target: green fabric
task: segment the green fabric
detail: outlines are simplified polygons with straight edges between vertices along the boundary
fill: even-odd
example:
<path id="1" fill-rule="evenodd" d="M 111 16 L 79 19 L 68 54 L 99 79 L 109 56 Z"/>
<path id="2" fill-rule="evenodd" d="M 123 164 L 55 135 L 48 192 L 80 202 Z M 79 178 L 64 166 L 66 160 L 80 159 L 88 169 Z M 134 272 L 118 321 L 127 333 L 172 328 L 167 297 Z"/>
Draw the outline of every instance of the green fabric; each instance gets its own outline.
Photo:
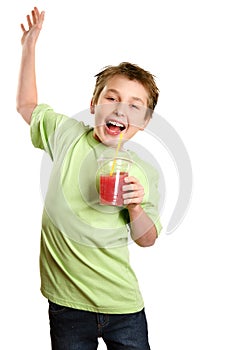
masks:
<path id="1" fill-rule="evenodd" d="M 135 274 L 130 265 L 129 260 L 128 245 L 129 241 L 128 212 L 125 208 L 99 205 L 98 190 L 98 164 L 97 160 L 107 147 L 93 138 L 93 129 L 76 120 L 54 112 L 48 105 L 39 105 L 34 110 L 31 123 L 31 136 L 33 145 L 46 151 L 54 161 L 44 206 L 42 222 L 40 264 L 41 278 L 41 291 L 45 297 L 56 303 L 71 307 L 90 311 L 108 313 L 128 313 L 140 311 L 143 307 L 143 301 Z M 157 186 L 158 176 L 154 169 L 144 162 L 131 152 L 133 164 L 129 174 L 138 178 L 144 187 L 146 193 L 142 207 L 154 222 L 159 233 L 161 229 L 157 209 L 158 197 Z"/>

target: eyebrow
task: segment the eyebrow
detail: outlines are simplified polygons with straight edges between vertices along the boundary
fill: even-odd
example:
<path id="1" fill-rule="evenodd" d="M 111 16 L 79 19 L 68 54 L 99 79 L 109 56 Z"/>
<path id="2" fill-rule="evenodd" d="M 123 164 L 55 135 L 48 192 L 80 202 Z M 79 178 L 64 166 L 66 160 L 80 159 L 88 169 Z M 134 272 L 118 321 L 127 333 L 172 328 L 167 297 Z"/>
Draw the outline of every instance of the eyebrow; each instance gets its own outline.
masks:
<path id="1" fill-rule="evenodd" d="M 144 102 L 141 98 L 132 96 L 131 98 L 135 101 L 141 102 L 144 106 Z M 107 89 L 106 92 L 106 93 L 110 92 L 117 93 L 115 94 L 119 95 L 119 91 L 115 89 L 109 88 L 111 89 Z"/>

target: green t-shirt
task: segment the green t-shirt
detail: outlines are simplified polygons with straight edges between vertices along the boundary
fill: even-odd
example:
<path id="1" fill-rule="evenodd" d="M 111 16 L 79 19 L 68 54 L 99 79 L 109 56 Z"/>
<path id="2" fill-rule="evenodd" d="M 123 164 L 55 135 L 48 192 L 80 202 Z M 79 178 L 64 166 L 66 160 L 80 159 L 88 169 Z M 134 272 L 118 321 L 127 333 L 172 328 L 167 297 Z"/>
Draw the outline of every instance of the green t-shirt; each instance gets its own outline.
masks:
<path id="1" fill-rule="evenodd" d="M 98 160 L 107 147 L 93 138 L 93 129 L 76 120 L 54 112 L 50 106 L 42 104 L 37 106 L 33 112 L 31 123 L 31 136 L 33 145 L 46 151 L 50 156 L 53 162 L 48 188 L 45 200 L 42 221 L 40 262 L 41 282 L 41 291 L 44 296 L 55 303 L 70 307 L 89 311 L 105 313 L 130 313 L 140 311 L 143 307 L 143 301 L 135 274 L 130 265 L 128 247 L 130 237 L 128 224 L 129 218 L 127 208 L 99 205 L 98 182 Z M 130 152 L 132 163 L 130 174 L 138 178 L 144 187 L 145 193 L 142 207 L 155 224 L 158 232 L 160 233 L 161 227 L 158 215 L 158 193 L 157 189 L 158 175 L 153 167 L 139 159 L 135 153 Z"/>

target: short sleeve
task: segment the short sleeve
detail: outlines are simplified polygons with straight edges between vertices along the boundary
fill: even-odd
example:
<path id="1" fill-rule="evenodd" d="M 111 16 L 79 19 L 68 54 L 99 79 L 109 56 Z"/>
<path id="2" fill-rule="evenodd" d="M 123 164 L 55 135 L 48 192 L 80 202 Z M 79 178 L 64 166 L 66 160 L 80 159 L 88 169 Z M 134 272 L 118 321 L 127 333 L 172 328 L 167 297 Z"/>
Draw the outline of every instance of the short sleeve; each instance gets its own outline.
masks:
<path id="1" fill-rule="evenodd" d="M 147 214 L 155 224 L 158 235 L 159 235 L 162 229 L 159 212 L 159 203 L 160 197 L 158 189 L 158 182 L 159 178 L 158 173 L 154 170 L 153 172 L 151 171 L 150 175 L 148 175 L 149 184 L 148 185 L 147 191 L 148 191 L 146 196 L 145 194 L 145 199 L 142 204 L 142 207 Z"/>
<path id="2" fill-rule="evenodd" d="M 144 210 L 154 223 L 156 227 L 157 233 L 159 235 L 162 229 L 162 226 L 160 221 L 159 208 L 159 203 L 160 197 L 158 189 L 158 185 L 159 177 L 157 171 L 154 169 L 150 171 L 150 173 L 147 172 L 148 186 L 146 190 L 147 194 L 145 195 L 145 199 L 142 204 L 142 207 Z"/>
<path id="3" fill-rule="evenodd" d="M 45 150 L 50 156 L 53 160 L 54 145 L 54 141 L 53 143 L 54 138 L 53 136 L 55 132 L 58 127 L 69 119 L 69 117 L 61 114 L 56 113 L 49 105 L 45 104 L 40 104 L 33 110 L 30 126 L 31 139 L 34 146 L 41 149 Z"/>
<path id="4" fill-rule="evenodd" d="M 141 206 L 145 212 L 150 218 L 153 222 L 156 228 L 158 235 L 159 235 L 162 229 L 162 226 L 160 221 L 159 204 L 160 197 L 158 189 L 159 177 L 157 170 L 146 162 L 145 162 L 140 159 L 134 154 L 134 166 L 132 170 L 131 175 L 135 176 L 140 182 L 144 188 L 145 195 Z"/>

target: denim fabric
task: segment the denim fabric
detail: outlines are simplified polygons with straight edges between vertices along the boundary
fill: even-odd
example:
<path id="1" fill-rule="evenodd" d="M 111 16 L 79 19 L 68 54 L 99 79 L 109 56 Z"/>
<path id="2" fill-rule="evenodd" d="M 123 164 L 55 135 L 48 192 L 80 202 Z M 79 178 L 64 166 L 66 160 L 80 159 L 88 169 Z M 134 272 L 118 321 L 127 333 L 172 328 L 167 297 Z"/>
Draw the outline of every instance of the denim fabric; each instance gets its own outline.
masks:
<path id="1" fill-rule="evenodd" d="M 104 314 L 74 309 L 67 307 L 61 306 L 49 301 L 50 332 L 51 336 L 52 350 L 96 350 L 98 347 L 98 337 L 102 337 L 106 345 L 108 350 L 151 350 L 148 341 L 147 323 L 144 309 L 140 312 L 129 314 Z"/>

